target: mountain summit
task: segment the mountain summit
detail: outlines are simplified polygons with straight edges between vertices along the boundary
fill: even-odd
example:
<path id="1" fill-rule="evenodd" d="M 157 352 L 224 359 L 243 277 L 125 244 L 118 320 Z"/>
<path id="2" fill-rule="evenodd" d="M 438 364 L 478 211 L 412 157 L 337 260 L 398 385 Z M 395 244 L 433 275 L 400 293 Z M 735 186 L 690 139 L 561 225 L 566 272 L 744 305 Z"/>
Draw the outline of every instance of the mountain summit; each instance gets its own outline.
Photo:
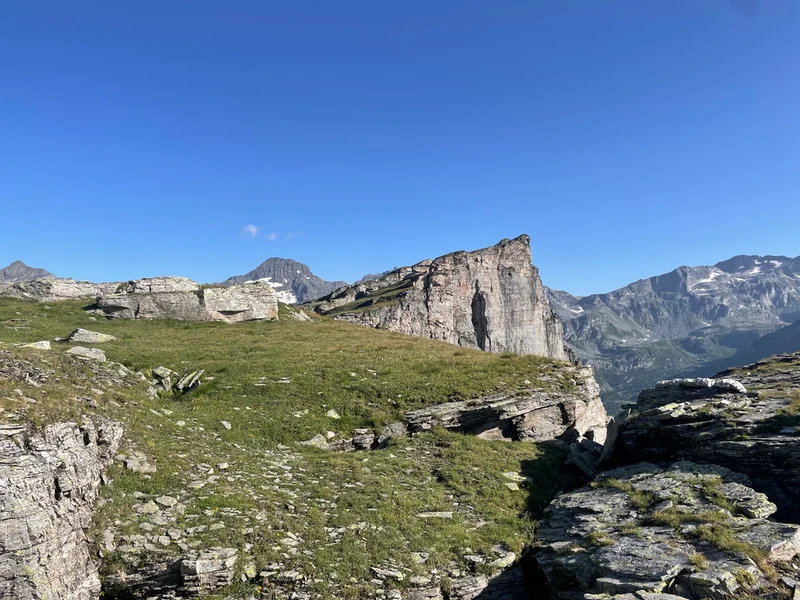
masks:
<path id="1" fill-rule="evenodd" d="M 29 281 L 37 279 L 52 279 L 57 278 L 45 269 L 31 267 L 22 262 L 17 260 L 0 270 L 0 283 L 11 283 L 25 281 Z"/>
<path id="2" fill-rule="evenodd" d="M 307 265 L 290 259 L 274 257 L 266 260 L 254 269 L 242 275 L 231 277 L 222 283 L 227 286 L 249 281 L 264 280 L 270 284 L 276 291 L 281 302 L 289 304 L 301 303 L 322 297 L 340 287 L 348 285 L 343 281 L 326 281 L 313 274 Z"/>

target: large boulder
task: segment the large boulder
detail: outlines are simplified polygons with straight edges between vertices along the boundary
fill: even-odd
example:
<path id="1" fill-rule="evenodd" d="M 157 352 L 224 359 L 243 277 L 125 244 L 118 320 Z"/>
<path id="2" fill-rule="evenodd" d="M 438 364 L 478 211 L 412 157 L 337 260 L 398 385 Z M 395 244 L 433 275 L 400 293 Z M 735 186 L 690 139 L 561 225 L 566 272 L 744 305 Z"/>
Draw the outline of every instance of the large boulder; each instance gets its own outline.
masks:
<path id="1" fill-rule="evenodd" d="M 720 465 L 747 474 L 757 490 L 767 493 L 779 507 L 778 518 L 800 523 L 800 354 L 790 354 L 722 373 L 717 379 L 689 379 L 660 382 L 656 387 L 643 391 L 627 416 L 623 416 L 614 428 L 616 441 L 613 448 L 607 448 L 607 465 L 629 464 L 642 461 L 663 461 L 686 460 Z"/>
<path id="2" fill-rule="evenodd" d="M 643 463 L 610 471 L 603 474 L 591 485 L 557 497 L 546 510 L 537 532 L 538 547 L 534 555 L 543 586 L 552 600 L 672 598 L 708 599 L 783 597 L 792 590 L 779 579 L 777 570 L 800 553 L 800 526 L 778 523 L 767 519 L 776 509 L 766 496 L 753 490 L 747 477 L 720 467 L 681 462 L 665 468 Z"/>
<path id="3" fill-rule="evenodd" d="M 475 399 L 435 405 L 406 413 L 405 417 L 411 431 L 422 431 L 436 426 L 476 434 L 480 437 L 490 439 L 511 439 L 541 441 L 564 437 L 578 438 L 583 437 L 602 443 L 606 434 L 606 414 L 591 367 L 564 366 L 559 368 L 557 380 L 561 381 L 561 385 L 539 386 L 511 393 L 502 392 Z"/>
<path id="4" fill-rule="evenodd" d="M 461 251 L 392 271 L 374 280 L 338 289 L 315 304 L 316 312 L 354 323 L 447 342 L 452 344 L 494 352 L 508 352 L 537 355 L 566 360 L 571 357 L 564 344 L 561 324 L 548 303 L 537 269 L 532 263 L 529 236 L 523 235 L 512 240 L 503 240 L 497 245 L 472 252 Z"/>
<path id="5" fill-rule="evenodd" d="M 114 294 L 96 298 L 99 312 L 111 318 L 148 319 L 169 319 L 193 321 L 217 321 L 236 322 L 248 320 L 272 320 L 278 318 L 278 300 L 273 288 L 265 282 L 255 282 L 224 288 L 202 288 L 192 281 L 184 278 L 158 278 L 146 280 L 132 281 L 119 287 Z"/>

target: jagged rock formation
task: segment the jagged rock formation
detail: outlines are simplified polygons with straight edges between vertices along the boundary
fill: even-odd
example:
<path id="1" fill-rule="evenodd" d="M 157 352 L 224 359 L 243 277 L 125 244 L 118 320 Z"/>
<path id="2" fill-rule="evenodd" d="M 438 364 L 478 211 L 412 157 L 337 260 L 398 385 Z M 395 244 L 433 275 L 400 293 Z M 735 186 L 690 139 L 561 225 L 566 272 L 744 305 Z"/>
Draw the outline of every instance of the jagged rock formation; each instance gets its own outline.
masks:
<path id="1" fill-rule="evenodd" d="M 0 552 L 0 598 L 13 598 L 17 600 L 96 600 L 100 595 L 101 585 L 97 569 L 90 557 L 84 530 L 89 527 L 98 493 L 103 468 L 112 461 L 122 434 L 122 427 L 117 423 L 96 419 L 79 426 L 74 423 L 60 423 L 47 426 L 41 434 L 31 434 L 24 427 L 15 425 L 0 425 Z"/>
<path id="2" fill-rule="evenodd" d="M 34 280 L 39 279 L 55 279 L 54 275 L 44 269 L 30 267 L 21 261 L 17 260 L 0 270 L 0 283 L 10 283 Z"/>
<path id="3" fill-rule="evenodd" d="M 311 301 L 330 293 L 336 289 L 348 284 L 343 281 L 326 281 L 313 274 L 307 265 L 293 260 L 273 257 L 268 259 L 251 271 L 242 275 L 231 277 L 225 281 L 223 285 L 231 285 L 262 280 L 274 288 L 280 301 L 286 304 L 295 304 Z"/>
<path id="4" fill-rule="evenodd" d="M 139 280 L 119 285 L 114 294 L 102 295 L 97 298 L 97 308 L 101 314 L 110 318 L 149 319 L 170 319 L 194 321 L 216 321 L 237 322 L 249 320 L 270 320 L 278 318 L 278 300 L 272 287 L 263 281 L 223 288 L 202 288 L 190 279 L 165 277 Z"/>
<path id="5" fill-rule="evenodd" d="M 36 280 L 4 284 L 0 283 L 0 296 L 8 296 L 24 300 L 43 302 L 51 302 L 63 300 L 85 299 L 94 298 L 101 295 L 114 293 L 120 283 L 103 283 L 97 284 L 85 281 L 75 281 L 71 279 L 38 279 Z"/>
<path id="6" fill-rule="evenodd" d="M 747 389 L 747 394 L 725 385 L 699 385 L 698 380 L 665 382 L 652 389 L 644 390 L 629 415 L 621 420 L 610 464 L 625 464 L 641 461 L 690 460 L 696 462 L 717 464 L 748 475 L 756 489 L 767 494 L 779 507 L 778 518 L 800 523 L 800 354 L 786 355 L 720 374 L 725 378 L 734 377 Z"/>
<path id="7" fill-rule="evenodd" d="M 766 496 L 751 489 L 747 477 L 717 466 L 680 462 L 666 468 L 644 463 L 612 470 L 598 477 L 592 485 L 557 497 L 546 510 L 537 534 L 540 546 L 536 554 L 536 561 L 551 600 L 576 600 L 610 598 L 630 600 L 681 598 L 704 599 L 786 597 L 794 589 L 778 579 L 774 565 L 790 561 L 800 553 L 800 526 L 767 520 L 776 509 Z"/>
<path id="8" fill-rule="evenodd" d="M 720 362 L 747 348 L 754 340 L 800 319 L 800 259 L 781 256 L 738 256 L 713 266 L 681 267 L 669 273 L 636 282 L 609 293 L 578 297 L 560 291 L 548 290 L 550 302 L 564 324 L 565 340 L 581 359 L 595 367 L 603 396 L 609 408 L 633 400 L 641 389 L 652 386 L 658 380 L 692 373 L 707 376 L 734 364 L 740 365 L 769 355 L 742 355 L 734 362 Z M 782 351 L 799 349 L 787 347 Z"/>
<path id="9" fill-rule="evenodd" d="M 492 352 L 509 352 L 540 355 L 565 360 L 569 357 L 563 342 L 561 324 L 551 309 L 545 296 L 537 270 L 531 263 L 530 239 L 526 234 L 512 240 L 504 240 L 494 246 L 472 252 L 461 251 L 392 271 L 381 277 L 358 285 L 342 288 L 321 299 L 315 306 L 316 312 L 354 323 L 448 342 L 455 345 L 477 348 Z"/>
<path id="10" fill-rule="evenodd" d="M 594 379 L 592 369 L 587 367 L 565 367 L 552 375 L 563 383 L 561 387 L 548 390 L 536 389 L 515 392 L 510 394 L 500 393 L 478 399 L 435 405 L 407 413 L 406 418 L 410 431 L 421 431 L 437 426 L 475 434 L 486 439 L 507 439 L 541 441 L 565 437 L 579 438 L 584 437 L 602 444 L 605 439 L 607 415 L 600 398 L 598 385 Z"/>

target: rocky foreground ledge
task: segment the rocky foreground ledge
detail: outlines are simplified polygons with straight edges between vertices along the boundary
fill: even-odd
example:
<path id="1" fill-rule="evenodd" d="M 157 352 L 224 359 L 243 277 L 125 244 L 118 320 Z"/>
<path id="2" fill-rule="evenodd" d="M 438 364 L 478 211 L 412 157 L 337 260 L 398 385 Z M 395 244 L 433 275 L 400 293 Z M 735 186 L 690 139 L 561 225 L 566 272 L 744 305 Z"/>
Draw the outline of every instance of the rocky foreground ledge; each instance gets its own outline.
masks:
<path id="1" fill-rule="evenodd" d="M 586 487 L 558 496 L 548 508 L 537 533 L 536 563 L 539 593 L 554 600 L 800 599 L 800 395 L 800 355 L 792 353 L 722 373 L 715 379 L 680 379 L 665 381 L 641 393 L 636 404 L 611 422 L 603 454 L 590 467 L 607 468 Z"/>
<path id="2" fill-rule="evenodd" d="M 780 582 L 775 564 L 790 561 L 800 552 L 800 526 L 768 520 L 777 508 L 766 496 L 753 490 L 747 477 L 719 467 L 681 461 L 666 468 L 644 463 L 605 472 L 589 486 L 558 497 L 547 510 L 537 535 L 542 545 L 535 558 L 552 597 L 565 600 L 659 598 L 717 598 L 778 597 L 787 586 Z M 672 595 L 642 596 L 635 593 Z"/>

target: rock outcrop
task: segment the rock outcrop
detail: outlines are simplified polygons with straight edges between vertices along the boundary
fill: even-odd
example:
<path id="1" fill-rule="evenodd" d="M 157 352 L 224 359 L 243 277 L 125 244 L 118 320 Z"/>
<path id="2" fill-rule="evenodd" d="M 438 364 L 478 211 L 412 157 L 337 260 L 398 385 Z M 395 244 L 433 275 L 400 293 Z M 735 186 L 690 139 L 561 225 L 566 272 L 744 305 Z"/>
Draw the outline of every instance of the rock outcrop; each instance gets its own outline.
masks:
<path id="1" fill-rule="evenodd" d="M 97 284 L 86 281 L 75 281 L 71 279 L 35 279 L 37 280 L 15 282 L 6 284 L 0 283 L 0 296 L 8 296 L 24 300 L 43 302 L 53 302 L 63 300 L 92 299 L 100 295 L 115 293 L 120 283 L 101 283 Z"/>
<path id="2" fill-rule="evenodd" d="M 599 389 L 590 367 L 565 366 L 559 370 L 556 378 L 560 379 L 562 385 L 546 389 L 536 388 L 508 393 L 499 393 L 472 400 L 446 403 L 427 407 L 407 413 L 406 420 L 411 431 L 422 431 L 436 426 L 475 434 L 486 439 L 508 439 L 541 441 L 565 437 L 586 438 L 602 444 L 605 439 L 607 415 L 599 395 Z"/>
<path id="3" fill-rule="evenodd" d="M 621 419 L 615 445 L 607 464 L 628 464 L 641 461 L 690 460 L 696 462 L 717 464 L 748 475 L 756 489 L 767 494 L 779 507 L 778 518 L 800 523 L 800 353 L 782 356 L 721 374 L 722 380 L 701 379 L 665 381 L 652 389 L 644 390 L 628 416 Z"/>
<path id="4" fill-rule="evenodd" d="M 504 240 L 494 246 L 472 252 L 461 251 L 392 271 L 376 279 L 337 290 L 315 304 L 316 312 L 354 323 L 447 342 L 456 345 L 494 352 L 508 352 L 539 355 L 565 360 L 570 357 L 563 343 L 561 324 L 549 306 L 536 268 L 531 263 L 530 239 L 526 234 L 512 240 Z"/>
<path id="5" fill-rule="evenodd" d="M 800 553 L 800 526 L 778 523 L 767 519 L 776 509 L 766 496 L 753 490 L 747 477 L 720 467 L 680 462 L 665 468 L 643 463 L 603 473 L 592 485 L 557 497 L 546 510 L 537 534 L 540 547 L 535 555 L 544 586 L 553 600 L 624 599 L 706 599 L 788 597 L 794 587 L 779 579 L 776 569 Z"/>
<path id="6" fill-rule="evenodd" d="M 103 468 L 112 461 L 122 434 L 122 427 L 115 422 L 97 420 L 83 424 L 61 423 L 47 426 L 41 434 L 31 434 L 23 426 L 0 424 L 0 597 L 19 600 L 95 600 L 100 596 L 101 585 L 97 569 L 90 557 L 85 532 L 92 519 L 94 502 L 97 498 Z"/>
<path id="7" fill-rule="evenodd" d="M 112 294 L 97 296 L 97 308 L 102 314 L 110 318 L 149 319 L 169 319 L 193 321 L 217 321 L 236 322 L 252 320 L 273 320 L 278 318 L 278 300 L 272 287 L 264 282 L 255 282 L 224 288 L 202 288 L 190 279 L 169 277 L 138 280 L 122 284 Z"/>

